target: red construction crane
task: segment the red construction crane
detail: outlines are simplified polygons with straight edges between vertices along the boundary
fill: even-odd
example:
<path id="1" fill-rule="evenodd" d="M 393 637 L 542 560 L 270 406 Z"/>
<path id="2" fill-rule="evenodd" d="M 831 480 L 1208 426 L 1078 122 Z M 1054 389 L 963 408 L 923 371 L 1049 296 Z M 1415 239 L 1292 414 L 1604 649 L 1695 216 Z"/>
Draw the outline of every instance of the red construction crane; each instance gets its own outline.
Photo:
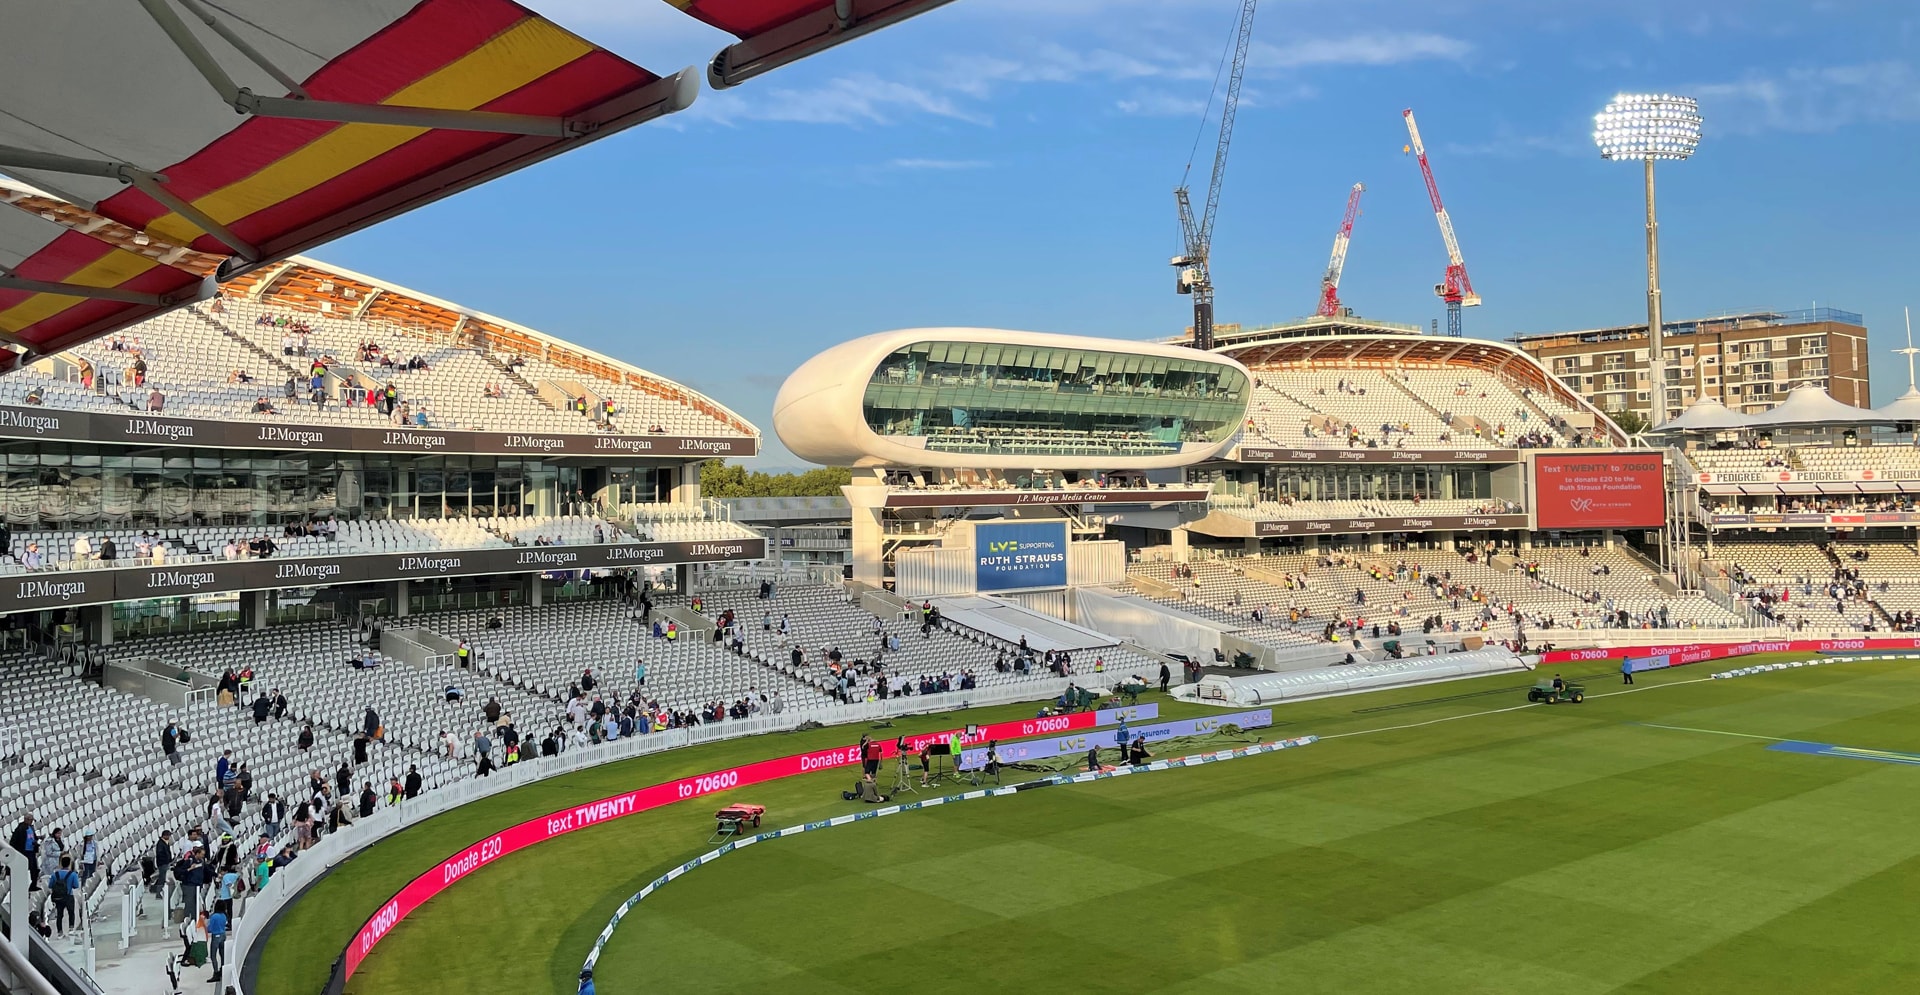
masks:
<path id="1" fill-rule="evenodd" d="M 1341 306 L 1337 292 L 1342 275 L 1354 224 L 1358 216 L 1361 197 L 1365 190 L 1364 183 L 1355 183 L 1351 189 L 1342 223 L 1335 237 L 1330 261 L 1322 281 L 1322 289 L 1318 315 L 1325 317 L 1335 317 L 1341 312 Z"/>
<path id="2" fill-rule="evenodd" d="M 1435 293 L 1447 303 L 1448 336 L 1461 337 L 1461 308 L 1481 305 L 1482 301 L 1472 288 L 1453 226 L 1438 189 L 1411 108 L 1402 112 L 1410 137 L 1409 149 L 1417 158 L 1444 241 L 1449 260 L 1444 283 L 1435 286 Z"/>

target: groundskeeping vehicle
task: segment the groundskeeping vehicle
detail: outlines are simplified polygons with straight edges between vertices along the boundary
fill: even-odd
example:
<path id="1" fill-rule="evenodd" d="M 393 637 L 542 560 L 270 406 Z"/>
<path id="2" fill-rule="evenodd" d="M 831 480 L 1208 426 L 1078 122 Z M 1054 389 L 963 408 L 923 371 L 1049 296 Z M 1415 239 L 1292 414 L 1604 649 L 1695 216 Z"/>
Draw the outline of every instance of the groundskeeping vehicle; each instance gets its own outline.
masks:
<path id="1" fill-rule="evenodd" d="M 1543 702 L 1549 704 L 1564 702 L 1581 703 L 1584 699 L 1584 686 L 1578 683 L 1563 681 L 1561 690 L 1555 690 L 1551 679 L 1542 679 L 1527 691 L 1528 702 Z"/>

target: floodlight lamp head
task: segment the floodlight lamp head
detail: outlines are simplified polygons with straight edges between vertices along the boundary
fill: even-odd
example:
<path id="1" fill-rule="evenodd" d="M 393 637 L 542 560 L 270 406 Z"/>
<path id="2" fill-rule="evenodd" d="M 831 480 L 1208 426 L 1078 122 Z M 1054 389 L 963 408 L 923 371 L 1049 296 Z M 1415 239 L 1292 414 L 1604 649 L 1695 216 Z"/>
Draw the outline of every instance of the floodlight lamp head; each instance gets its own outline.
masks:
<path id="1" fill-rule="evenodd" d="M 1688 159 L 1697 148 L 1702 132 L 1702 121 L 1696 99 L 1668 94 L 1619 94 L 1596 115 L 1593 136 L 1603 158 L 1617 160 Z"/>

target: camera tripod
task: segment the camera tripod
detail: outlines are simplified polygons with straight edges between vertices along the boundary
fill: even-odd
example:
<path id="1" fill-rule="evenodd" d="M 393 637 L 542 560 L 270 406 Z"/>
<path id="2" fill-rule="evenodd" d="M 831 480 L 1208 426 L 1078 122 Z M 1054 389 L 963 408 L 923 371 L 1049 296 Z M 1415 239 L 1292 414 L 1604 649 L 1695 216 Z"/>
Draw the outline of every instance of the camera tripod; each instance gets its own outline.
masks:
<path id="1" fill-rule="evenodd" d="M 897 777 L 892 789 L 892 794 L 897 795 L 910 792 L 917 793 L 917 789 L 914 787 L 910 764 L 911 755 L 903 751 L 897 755 Z"/>

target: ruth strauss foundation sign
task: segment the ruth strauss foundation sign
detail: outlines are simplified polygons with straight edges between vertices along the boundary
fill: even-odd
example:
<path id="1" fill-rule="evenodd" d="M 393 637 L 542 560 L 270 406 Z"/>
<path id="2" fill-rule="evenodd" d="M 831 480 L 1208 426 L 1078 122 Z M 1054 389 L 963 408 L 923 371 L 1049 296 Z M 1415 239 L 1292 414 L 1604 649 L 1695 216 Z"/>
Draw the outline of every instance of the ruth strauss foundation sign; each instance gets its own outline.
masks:
<path id="1" fill-rule="evenodd" d="M 405 427 L 362 427 L 238 421 L 209 421 L 127 413 L 86 412 L 0 406 L 0 437 L 253 450 L 309 450 L 319 452 L 392 452 L 496 455 L 617 456 L 696 459 L 756 455 L 758 441 L 747 437 L 694 437 L 663 435 L 605 434 L 500 433 Z"/>
<path id="2" fill-rule="evenodd" d="M 136 566 L 10 575 L 0 578 L 0 613 L 217 592 L 307 587 L 390 580 L 622 568 L 757 559 L 766 557 L 766 539 L 751 539 L 443 550 L 429 553 L 344 555 L 332 557 L 284 557 L 158 566 Z"/>

